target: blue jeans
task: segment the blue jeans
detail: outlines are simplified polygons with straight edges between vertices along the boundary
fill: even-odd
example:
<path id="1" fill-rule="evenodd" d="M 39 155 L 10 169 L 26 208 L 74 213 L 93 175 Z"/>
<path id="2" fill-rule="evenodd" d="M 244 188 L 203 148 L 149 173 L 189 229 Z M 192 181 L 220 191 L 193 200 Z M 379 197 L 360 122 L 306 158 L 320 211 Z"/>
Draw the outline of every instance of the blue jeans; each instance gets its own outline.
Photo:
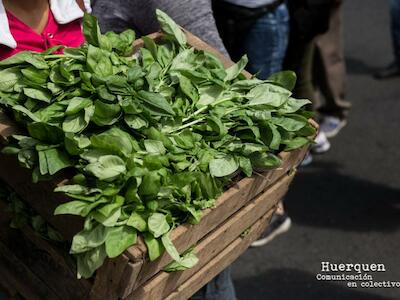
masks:
<path id="1" fill-rule="evenodd" d="M 399 67 L 400 67 L 400 0 L 391 0 L 390 3 L 391 25 L 391 31 L 393 47 L 394 52 L 395 60 Z"/>
<path id="2" fill-rule="evenodd" d="M 190 298 L 190 300 L 236 300 L 235 290 L 233 284 L 231 277 L 231 268 L 229 267 L 220 273 L 215 277 L 206 285 Z"/>
<path id="3" fill-rule="evenodd" d="M 265 79 L 272 74 L 281 71 L 283 61 L 288 43 L 289 33 L 289 15 L 287 7 L 285 3 L 283 3 L 272 12 L 269 12 L 259 18 L 251 28 L 244 43 L 244 49 L 248 56 L 249 62 L 247 69 L 251 74 L 256 74 L 259 79 Z"/>

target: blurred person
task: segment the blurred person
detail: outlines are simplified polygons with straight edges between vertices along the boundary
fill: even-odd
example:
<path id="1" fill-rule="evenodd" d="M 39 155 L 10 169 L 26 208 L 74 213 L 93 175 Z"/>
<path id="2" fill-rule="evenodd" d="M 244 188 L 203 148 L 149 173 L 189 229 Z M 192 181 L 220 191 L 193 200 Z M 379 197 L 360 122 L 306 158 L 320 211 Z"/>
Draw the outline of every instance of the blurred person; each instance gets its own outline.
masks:
<path id="1" fill-rule="evenodd" d="M 116 0 L 112 1 L 106 0 L 92 0 L 93 14 L 98 17 L 100 27 L 103 32 L 108 31 L 122 32 L 127 29 L 133 29 L 138 36 L 146 35 L 160 30 L 155 12 L 156 8 L 163 10 L 166 13 L 178 24 L 218 50 L 225 55 L 228 56 L 227 52 L 218 33 L 212 11 L 211 4 L 211 0 L 200 0 L 196 1 L 186 0 L 132 0 L 128 1 Z M 191 300 L 236 300 L 235 290 L 231 276 L 231 270 L 229 266 L 195 294 L 192 296 Z"/>
<path id="2" fill-rule="evenodd" d="M 333 0 L 287 0 L 290 17 L 290 34 L 288 48 L 284 63 L 284 69 L 293 70 L 297 75 L 297 80 L 296 85 L 293 91 L 295 97 L 308 99 L 312 101 L 313 109 L 316 111 L 318 104 L 315 94 L 313 82 L 313 64 L 315 49 L 315 40 L 317 36 L 327 31 L 329 27 L 329 20 L 330 10 Z M 327 152 L 331 146 L 324 132 L 320 130 L 316 136 L 315 143 L 311 148 L 311 152 L 321 154 Z M 312 155 L 308 154 L 302 164 L 304 166 L 312 162 Z"/>
<path id="3" fill-rule="evenodd" d="M 318 107 L 318 111 L 320 115 L 320 130 L 325 134 L 327 138 L 333 138 L 347 123 L 346 118 L 351 104 L 345 100 L 345 78 L 346 70 L 343 51 L 342 25 L 341 10 L 343 0 L 335 0 L 330 7 L 329 26 L 329 30 L 321 35 L 317 36 L 314 61 L 314 83 L 316 84 L 317 94 L 315 97 L 317 104 L 319 101 L 319 97 L 322 95 L 325 101 L 324 105 Z"/>
<path id="4" fill-rule="evenodd" d="M 61 0 L 57 1 L 53 0 L 33 0 L 29 1 L 21 0 L 4 0 L 0 2 L 0 60 L 7 58 L 19 52 L 27 50 L 38 52 L 44 51 L 51 47 L 58 45 L 64 45 L 70 47 L 75 47 L 79 46 L 84 42 L 84 38 L 81 27 L 81 20 L 85 10 L 90 12 L 90 1 L 86 0 Z M 57 51 L 62 53 L 62 50 Z"/>
<path id="5" fill-rule="evenodd" d="M 377 79 L 385 79 L 400 76 L 400 0 L 390 0 L 390 6 L 391 28 L 391 34 L 393 51 L 394 57 L 394 61 L 386 67 L 379 70 L 373 75 Z"/>
<path id="6" fill-rule="evenodd" d="M 285 1 L 281 0 L 214 0 L 213 5 L 214 13 L 216 18 L 217 26 L 229 53 L 234 60 L 238 60 L 242 55 L 247 54 L 249 60 L 246 70 L 253 74 L 256 74 L 257 78 L 264 79 L 273 74 L 282 70 L 282 65 L 287 47 L 289 35 L 289 15 Z"/>
<path id="7" fill-rule="evenodd" d="M 230 55 L 236 60 L 246 54 L 249 60 L 246 70 L 260 79 L 267 79 L 269 76 L 282 70 L 282 66 L 287 48 L 289 37 L 289 13 L 285 1 L 281 0 L 213 0 L 213 7 L 217 25 L 224 43 Z M 251 244 L 252 247 L 257 247 L 264 246 L 277 236 L 286 232 L 291 228 L 291 220 L 285 211 L 283 202 L 281 201 L 275 214 L 274 214 L 270 224 L 258 239 Z"/>

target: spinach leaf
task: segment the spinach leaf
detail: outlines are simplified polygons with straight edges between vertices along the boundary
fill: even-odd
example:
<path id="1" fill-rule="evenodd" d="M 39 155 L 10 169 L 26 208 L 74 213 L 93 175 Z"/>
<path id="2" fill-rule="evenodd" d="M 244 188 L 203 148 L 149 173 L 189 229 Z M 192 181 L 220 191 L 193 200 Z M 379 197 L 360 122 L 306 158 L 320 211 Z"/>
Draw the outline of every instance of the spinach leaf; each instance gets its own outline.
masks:
<path id="1" fill-rule="evenodd" d="M 158 213 L 154 213 L 152 214 L 151 214 L 148 220 L 148 228 L 150 233 L 156 238 L 160 237 L 166 233 L 170 230 L 170 227 L 168 223 L 164 214 Z"/>
<path id="2" fill-rule="evenodd" d="M 167 35 L 169 37 L 175 41 L 181 46 L 185 46 L 187 41 L 186 38 L 185 34 L 183 32 L 178 26 L 167 14 L 162 11 L 158 9 L 157 8 L 156 13 L 158 21 L 159 22 L 162 29 Z"/>
<path id="3" fill-rule="evenodd" d="M 83 278 L 89 278 L 92 276 L 96 269 L 98 269 L 102 265 L 104 261 L 107 256 L 104 245 L 90 250 L 86 252 L 82 255 L 77 255 L 77 273 L 78 279 Z"/>
<path id="4" fill-rule="evenodd" d="M 86 166 L 86 171 L 92 174 L 101 180 L 110 181 L 123 174 L 126 172 L 126 166 L 124 162 L 120 157 L 113 155 L 106 155 L 99 157 L 98 161 L 91 163 Z"/>
<path id="5" fill-rule="evenodd" d="M 294 71 L 282 71 L 280 72 L 276 73 L 269 76 L 267 80 L 279 85 L 284 88 L 290 91 L 294 89 L 296 82 L 297 77 Z"/>
<path id="6" fill-rule="evenodd" d="M 149 233 L 145 233 L 144 236 L 144 240 L 148 250 L 148 253 L 150 261 L 154 261 L 155 260 L 163 253 L 164 249 L 163 245 L 162 245 L 161 241 L 157 240 L 153 235 Z"/>
<path id="7" fill-rule="evenodd" d="M 50 103 L 52 96 L 50 93 L 43 89 L 24 88 L 23 90 L 25 95 L 30 98 L 46 102 L 46 103 Z"/>
<path id="8" fill-rule="evenodd" d="M 120 226 L 114 227 L 109 229 L 105 243 L 106 252 L 108 257 L 113 258 L 118 256 L 124 252 L 128 248 L 132 245 L 136 243 L 137 236 L 136 231 L 132 228 L 128 226 Z"/>
<path id="9" fill-rule="evenodd" d="M 226 157 L 216 158 L 211 160 L 209 164 L 210 172 L 212 176 L 217 177 L 223 177 L 231 175 L 239 168 L 239 165 L 235 158 L 231 156 L 224 156 Z"/>

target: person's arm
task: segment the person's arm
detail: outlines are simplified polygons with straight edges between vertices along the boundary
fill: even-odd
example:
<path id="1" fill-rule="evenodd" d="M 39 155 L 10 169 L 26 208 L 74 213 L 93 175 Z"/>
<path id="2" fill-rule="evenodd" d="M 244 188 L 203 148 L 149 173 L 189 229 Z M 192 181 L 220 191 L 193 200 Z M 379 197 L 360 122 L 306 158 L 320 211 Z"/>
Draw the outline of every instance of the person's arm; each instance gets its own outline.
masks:
<path id="1" fill-rule="evenodd" d="M 78 5 L 81 9 L 83 11 L 89 13 L 91 13 L 92 9 L 91 11 L 91 1 L 89 0 L 76 0 L 76 1 Z"/>
<path id="2" fill-rule="evenodd" d="M 197 36 L 204 41 L 217 49 L 225 55 L 228 55 L 226 50 L 218 33 L 212 11 L 210 0 L 200 0 L 196 1 L 190 0 L 182 0 L 178 1 L 174 0 L 129 0 L 131 1 L 115 0 L 111 1 L 107 0 L 97 0 L 92 2 L 93 14 L 99 18 L 100 26 L 103 32 L 112 30 L 113 31 L 120 32 L 128 28 L 133 29 L 140 35 L 145 35 L 159 30 L 159 26 L 156 17 L 155 10 L 158 8 L 164 11 L 180 25 Z"/>
<path id="3" fill-rule="evenodd" d="M 83 0 L 76 0 L 77 3 L 82 10 L 83 11 L 85 11 L 85 6 Z"/>
<path id="4" fill-rule="evenodd" d="M 191 0 L 182 0 L 178 1 L 174 0 L 156 0 L 152 2 L 157 3 L 158 7 L 169 15 L 180 25 L 201 39 L 217 49 L 225 55 L 228 55 L 218 32 L 212 10 L 211 0 L 199 0 L 195 1 Z M 157 26 L 153 29 L 158 29 L 158 23 Z"/>

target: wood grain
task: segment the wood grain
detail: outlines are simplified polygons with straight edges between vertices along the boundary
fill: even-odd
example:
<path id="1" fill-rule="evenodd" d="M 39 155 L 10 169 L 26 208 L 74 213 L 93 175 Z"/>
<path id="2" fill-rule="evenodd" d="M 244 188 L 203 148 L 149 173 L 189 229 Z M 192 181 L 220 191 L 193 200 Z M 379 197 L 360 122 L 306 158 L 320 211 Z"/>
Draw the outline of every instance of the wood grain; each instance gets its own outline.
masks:
<path id="1" fill-rule="evenodd" d="M 210 261 L 187 281 L 179 286 L 176 290 L 166 297 L 165 300 L 186 300 L 189 298 L 213 278 L 230 265 L 245 251 L 254 240 L 256 240 L 265 229 L 269 223 L 274 211 L 270 211 L 253 225 L 245 236 L 239 237 L 235 240 L 227 247 Z"/>
<path id="2" fill-rule="evenodd" d="M 282 154 L 283 158 L 283 163 L 281 167 L 252 177 L 243 179 L 233 186 L 220 197 L 217 200 L 214 208 L 204 210 L 201 222 L 195 225 L 185 224 L 178 226 L 171 234 L 171 238 L 178 251 L 182 253 L 218 226 L 249 201 L 266 189 L 292 169 L 294 165 L 301 161 L 305 153 L 303 149 L 300 150 Z M 172 260 L 166 252 L 158 260 L 151 262 L 147 261 L 143 265 L 140 273 L 134 286 L 134 290 L 141 285 L 160 270 Z M 143 247 L 139 251 L 135 245 L 126 251 L 133 261 L 147 260 L 146 253 L 147 249 Z"/>
<path id="3" fill-rule="evenodd" d="M 162 299 L 174 290 L 178 286 L 186 280 L 198 272 L 207 262 L 224 249 L 236 238 L 253 224 L 255 220 L 259 219 L 267 212 L 277 205 L 279 201 L 287 191 L 289 185 L 293 178 L 293 175 L 290 176 L 286 175 L 263 193 L 251 201 L 217 228 L 200 241 L 195 248 L 195 252 L 199 260 L 198 265 L 191 269 L 181 272 L 168 273 L 160 271 L 160 272 L 135 290 L 127 299 L 132 300 L 136 299 L 147 300 L 153 300 Z"/>

